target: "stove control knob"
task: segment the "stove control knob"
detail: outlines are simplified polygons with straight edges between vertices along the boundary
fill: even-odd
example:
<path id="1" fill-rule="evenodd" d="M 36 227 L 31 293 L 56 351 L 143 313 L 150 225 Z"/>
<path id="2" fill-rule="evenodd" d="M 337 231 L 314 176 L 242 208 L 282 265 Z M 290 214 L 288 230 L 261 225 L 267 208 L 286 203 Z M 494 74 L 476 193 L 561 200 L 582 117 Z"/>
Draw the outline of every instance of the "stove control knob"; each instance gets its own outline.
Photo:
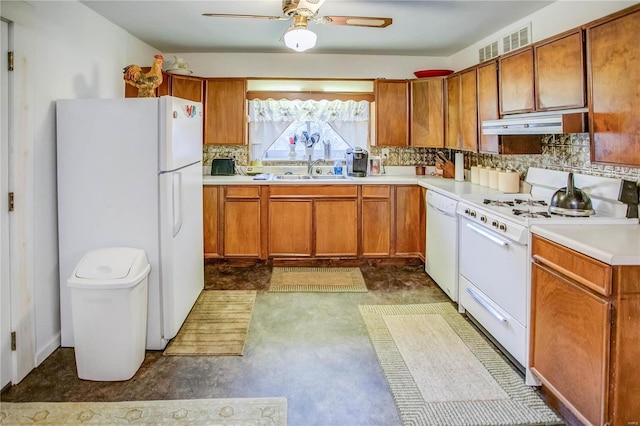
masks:
<path id="1" fill-rule="evenodd" d="M 484 215 L 483 214 L 480 218 L 480 221 L 484 223 L 488 222 L 487 221 L 487 217 Z"/>
<path id="2" fill-rule="evenodd" d="M 508 230 L 507 229 L 507 228 L 506 224 L 502 223 L 499 226 L 499 230 L 504 231 Z"/>
<path id="3" fill-rule="evenodd" d="M 469 208 L 465 208 L 464 212 L 467 216 L 468 215 L 470 214 L 470 210 Z"/>
<path id="4" fill-rule="evenodd" d="M 498 228 L 498 221 L 494 220 L 491 225 L 496 228 Z"/>
<path id="5" fill-rule="evenodd" d="M 473 211 L 473 209 L 470 213 L 470 215 L 472 218 L 476 218 L 476 211 Z"/>

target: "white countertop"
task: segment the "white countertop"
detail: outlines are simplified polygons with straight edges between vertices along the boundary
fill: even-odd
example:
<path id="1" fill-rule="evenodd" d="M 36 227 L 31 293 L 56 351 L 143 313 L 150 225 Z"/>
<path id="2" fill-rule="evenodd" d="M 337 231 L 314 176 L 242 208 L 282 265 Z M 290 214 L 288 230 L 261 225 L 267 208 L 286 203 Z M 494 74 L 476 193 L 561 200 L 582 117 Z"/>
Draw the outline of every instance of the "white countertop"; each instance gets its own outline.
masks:
<path id="1" fill-rule="evenodd" d="M 440 176 L 408 174 L 404 173 L 394 174 L 393 173 L 377 176 L 369 176 L 361 178 L 354 177 L 349 179 L 331 180 L 315 180 L 311 179 L 297 180 L 254 180 L 253 176 L 236 175 L 230 176 L 212 176 L 205 173 L 203 179 L 203 185 L 328 185 L 398 185 L 417 184 L 428 189 L 439 192 L 457 199 L 461 194 L 499 194 L 500 191 L 465 181 L 456 181 L 451 178 L 444 178 Z M 407 169 L 413 170 L 413 168 L 398 167 L 399 171 L 403 172 Z"/>
<path id="2" fill-rule="evenodd" d="M 599 225 L 595 224 L 583 225 L 546 225 L 542 224 L 529 227 L 531 232 L 588 256 L 601 261 L 610 265 L 640 265 L 640 225 L 635 224 L 615 225 Z"/>

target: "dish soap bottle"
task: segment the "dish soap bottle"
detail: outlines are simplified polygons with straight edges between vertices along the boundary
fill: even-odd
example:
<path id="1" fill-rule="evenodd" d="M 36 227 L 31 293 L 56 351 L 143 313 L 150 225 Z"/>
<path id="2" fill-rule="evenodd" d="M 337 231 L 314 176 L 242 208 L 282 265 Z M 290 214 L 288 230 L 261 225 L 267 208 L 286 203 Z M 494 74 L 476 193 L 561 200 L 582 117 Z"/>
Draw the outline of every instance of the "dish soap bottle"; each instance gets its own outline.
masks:
<path id="1" fill-rule="evenodd" d="M 336 160 L 334 164 L 334 175 L 342 175 L 343 173 L 343 168 L 342 161 L 340 160 Z"/>

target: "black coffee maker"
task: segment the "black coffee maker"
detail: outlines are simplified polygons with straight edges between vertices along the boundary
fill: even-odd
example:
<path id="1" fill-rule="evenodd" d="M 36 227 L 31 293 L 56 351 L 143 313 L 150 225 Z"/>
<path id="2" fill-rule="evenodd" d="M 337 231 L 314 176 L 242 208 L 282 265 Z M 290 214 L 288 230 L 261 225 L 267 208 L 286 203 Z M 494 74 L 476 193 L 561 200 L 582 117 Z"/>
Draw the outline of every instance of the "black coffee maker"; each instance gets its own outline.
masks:
<path id="1" fill-rule="evenodd" d="M 368 157 L 368 152 L 361 148 L 350 148 L 346 150 L 346 159 L 347 175 L 354 177 L 367 177 Z"/>

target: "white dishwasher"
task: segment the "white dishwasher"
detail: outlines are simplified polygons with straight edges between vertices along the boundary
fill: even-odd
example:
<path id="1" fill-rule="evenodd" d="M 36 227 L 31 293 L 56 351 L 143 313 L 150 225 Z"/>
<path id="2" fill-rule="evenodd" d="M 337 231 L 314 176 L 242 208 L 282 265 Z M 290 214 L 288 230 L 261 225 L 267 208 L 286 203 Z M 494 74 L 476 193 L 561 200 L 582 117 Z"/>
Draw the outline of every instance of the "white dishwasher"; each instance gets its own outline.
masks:
<path id="1" fill-rule="evenodd" d="M 430 276 L 454 302 L 458 302 L 458 223 L 456 214 L 457 200 L 446 196 L 432 190 L 428 190 L 426 200 L 427 208 L 426 255 L 425 270 Z"/>

